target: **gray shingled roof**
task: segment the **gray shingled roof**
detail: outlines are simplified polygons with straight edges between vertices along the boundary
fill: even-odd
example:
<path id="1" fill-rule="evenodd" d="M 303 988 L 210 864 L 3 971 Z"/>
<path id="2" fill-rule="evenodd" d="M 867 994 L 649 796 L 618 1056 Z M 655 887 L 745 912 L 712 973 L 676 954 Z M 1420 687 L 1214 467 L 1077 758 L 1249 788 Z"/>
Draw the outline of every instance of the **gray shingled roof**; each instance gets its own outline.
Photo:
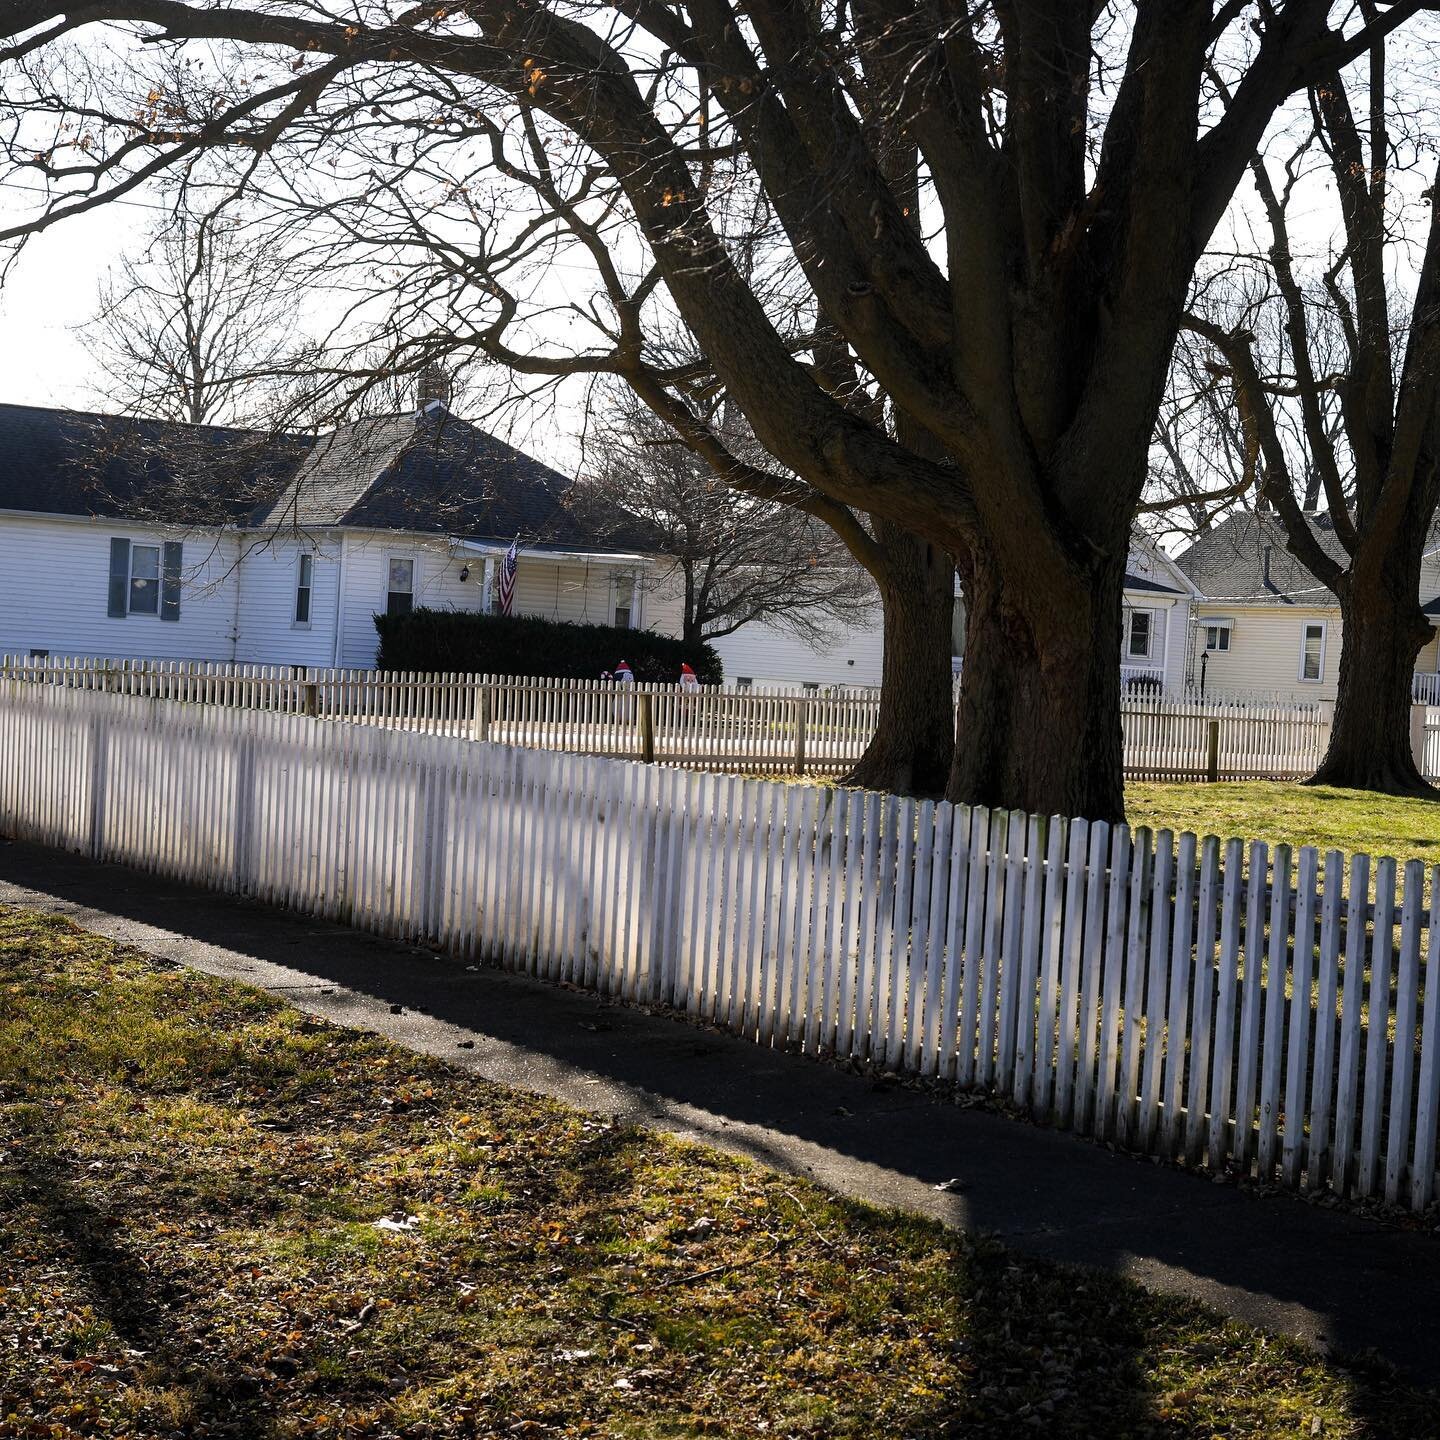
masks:
<path id="1" fill-rule="evenodd" d="M 261 503 L 268 505 L 294 469 L 307 440 L 227 427 L 203 426 L 22 405 L 0 404 L 0 508 L 31 513 L 137 519 L 172 524 L 240 523 Z"/>
<path id="2" fill-rule="evenodd" d="M 306 528 L 347 527 L 390 529 L 543 546 L 561 550 L 648 550 L 645 533 L 634 518 L 593 501 L 573 511 L 567 502 L 573 485 L 567 477 L 442 408 L 360 420 L 315 439 L 23 406 L 0 404 L 0 509 L 196 525 L 228 523 Z"/>
<path id="3" fill-rule="evenodd" d="M 286 490 L 269 512 L 257 518 L 257 523 L 279 524 L 309 528 L 341 525 L 416 434 L 416 416 L 409 414 L 365 418 L 318 437 Z"/>
<path id="4" fill-rule="evenodd" d="M 1333 594 L 1285 547 L 1285 529 L 1271 513 L 1242 512 L 1227 517 L 1176 558 L 1176 563 L 1210 601 L 1235 603 L 1324 605 L 1335 603 Z M 1349 560 L 1326 515 L 1310 516 L 1313 531 L 1324 549 L 1342 563 Z"/>
<path id="5" fill-rule="evenodd" d="M 429 532 L 478 540 L 521 541 L 581 549 L 642 548 L 632 520 L 617 513 L 600 516 L 588 506 L 583 520 L 565 504 L 572 482 L 565 476 L 439 406 L 418 413 L 361 420 L 319 438 L 288 490 L 265 519 L 266 523 L 297 524 L 305 527 L 344 526 Z"/>

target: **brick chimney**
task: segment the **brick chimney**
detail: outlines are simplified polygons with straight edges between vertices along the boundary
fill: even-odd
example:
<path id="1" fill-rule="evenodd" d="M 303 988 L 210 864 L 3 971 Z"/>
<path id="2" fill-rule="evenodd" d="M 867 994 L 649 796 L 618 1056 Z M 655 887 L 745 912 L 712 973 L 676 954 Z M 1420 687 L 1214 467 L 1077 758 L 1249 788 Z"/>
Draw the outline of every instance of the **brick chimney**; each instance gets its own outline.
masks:
<path id="1" fill-rule="evenodd" d="M 430 362 L 420 372 L 417 384 L 417 394 L 418 408 L 424 410 L 433 402 L 438 402 L 448 410 L 452 399 L 452 386 L 449 374 L 445 367 L 437 362 Z"/>

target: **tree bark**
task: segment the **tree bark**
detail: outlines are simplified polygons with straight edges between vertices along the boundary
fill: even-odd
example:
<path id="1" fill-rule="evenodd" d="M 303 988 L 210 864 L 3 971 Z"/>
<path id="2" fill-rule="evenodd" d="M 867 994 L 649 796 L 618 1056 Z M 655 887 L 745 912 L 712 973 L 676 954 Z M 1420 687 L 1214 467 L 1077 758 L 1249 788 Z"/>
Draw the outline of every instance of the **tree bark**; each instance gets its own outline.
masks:
<path id="1" fill-rule="evenodd" d="M 871 572 L 879 588 L 883 612 L 883 656 L 880 712 L 876 731 L 860 760 L 841 783 L 898 794 L 943 795 L 952 762 L 953 736 L 951 642 L 954 595 L 954 563 L 949 554 L 897 527 L 879 521 L 876 526 L 884 556 Z"/>
<path id="2" fill-rule="evenodd" d="M 1008 573 L 995 554 L 974 550 L 960 561 L 967 608 L 966 650 L 957 715 L 955 754 L 947 795 L 955 802 L 1024 809 L 1032 813 L 1120 821 L 1124 808 L 1120 697 L 1121 605 L 1127 544 L 1123 538 L 1084 567 L 1047 561 L 1037 552 L 1024 572 Z"/>
<path id="3" fill-rule="evenodd" d="M 1343 633 L 1337 681 L 1337 697 L 1329 745 L 1323 761 L 1307 783 L 1397 794 L 1436 795 L 1425 781 L 1413 755 L 1410 730 L 1412 679 L 1416 657 L 1430 637 L 1431 629 L 1419 606 L 1419 547 L 1396 547 L 1376 564 L 1363 565 L 1364 553 L 1339 594 Z M 1415 551 L 1414 557 L 1399 552 L 1403 549 Z"/>

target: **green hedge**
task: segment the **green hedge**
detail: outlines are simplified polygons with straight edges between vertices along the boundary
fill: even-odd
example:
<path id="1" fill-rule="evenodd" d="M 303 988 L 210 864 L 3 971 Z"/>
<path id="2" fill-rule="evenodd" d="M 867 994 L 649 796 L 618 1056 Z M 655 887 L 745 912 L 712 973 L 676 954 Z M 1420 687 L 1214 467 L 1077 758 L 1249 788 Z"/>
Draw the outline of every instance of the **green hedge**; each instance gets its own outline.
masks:
<path id="1" fill-rule="evenodd" d="M 702 683 L 719 683 L 724 676 L 720 658 L 709 645 L 694 646 L 653 632 L 600 625 L 558 622 L 533 617 L 488 615 L 472 612 L 420 608 L 407 615 L 375 615 L 375 624 L 380 636 L 379 669 L 396 671 L 451 672 L 585 679 L 595 679 L 625 659 L 639 682 L 677 683 L 682 662 L 689 662 Z"/>

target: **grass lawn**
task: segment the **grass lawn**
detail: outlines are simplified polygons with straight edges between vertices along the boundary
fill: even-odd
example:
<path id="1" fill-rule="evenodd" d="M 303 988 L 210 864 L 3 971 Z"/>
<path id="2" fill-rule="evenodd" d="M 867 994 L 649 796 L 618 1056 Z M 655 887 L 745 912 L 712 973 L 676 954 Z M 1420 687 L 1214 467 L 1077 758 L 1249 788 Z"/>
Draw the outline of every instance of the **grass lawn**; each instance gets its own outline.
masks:
<path id="1" fill-rule="evenodd" d="M 1344 1368 L 1177 1299 L 1157 1298 L 1128 1283 L 1027 1260 L 919 1220 L 840 1201 L 811 1185 L 669 1138 L 619 1126 L 483 1082 L 370 1036 L 316 1022 L 256 991 L 167 968 L 48 917 L 0 908 L 0 1436 L 350 1437 L 355 1436 L 873 1436 L 1440 1436 L 1436 1398 L 1402 1388 L 1375 1367 Z"/>
<path id="2" fill-rule="evenodd" d="M 1126 786 L 1126 810 L 1129 823 L 1197 833 L 1302 845 L 1404 859 L 1417 858 L 1440 865 L 1440 802 L 1375 795 L 1371 792 L 1308 786 L 1287 782 L 1131 783 Z"/>

